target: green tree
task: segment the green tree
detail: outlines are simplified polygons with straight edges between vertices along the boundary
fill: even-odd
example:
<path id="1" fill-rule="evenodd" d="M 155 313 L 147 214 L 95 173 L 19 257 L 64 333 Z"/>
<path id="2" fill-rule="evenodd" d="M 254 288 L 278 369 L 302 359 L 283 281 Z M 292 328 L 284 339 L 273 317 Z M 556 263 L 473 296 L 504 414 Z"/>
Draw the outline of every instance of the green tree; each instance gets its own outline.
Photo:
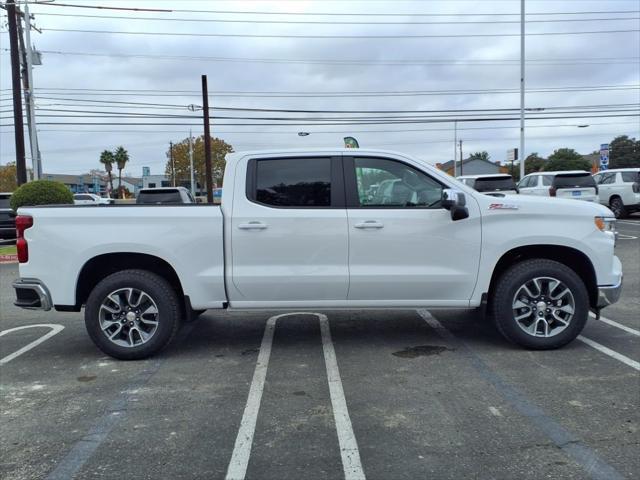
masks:
<path id="1" fill-rule="evenodd" d="M 640 140 L 636 140 L 635 138 L 630 138 L 625 135 L 621 135 L 612 140 L 609 146 L 610 152 L 610 163 L 609 168 L 619 168 L 640 167 Z"/>
<path id="2" fill-rule="evenodd" d="M 489 161 L 490 157 L 489 153 L 486 151 L 482 151 L 480 152 L 476 152 L 471 154 L 468 159 L 471 160 L 480 160 Z"/>
<path id="3" fill-rule="evenodd" d="M 122 180 L 122 170 L 125 168 L 126 164 L 130 159 L 129 155 L 127 151 L 123 146 L 119 146 L 114 153 L 114 161 L 116 162 L 119 172 L 119 197 L 123 199 L 122 183 L 121 178 Z"/>
<path id="4" fill-rule="evenodd" d="M 544 171 L 557 171 L 580 170 L 591 171 L 591 163 L 573 149 L 567 148 L 561 148 L 554 151 L 549 157 L 544 167 Z"/>
<path id="5" fill-rule="evenodd" d="M 112 174 L 113 164 L 115 160 L 113 152 L 108 150 L 104 150 L 100 155 L 99 162 L 104 165 L 106 173 L 107 171 L 110 188 L 109 196 L 111 197 L 113 193 L 113 181 Z"/>
<path id="6" fill-rule="evenodd" d="M 16 165 L 15 162 L 10 162 L 5 165 L 0 166 L 0 192 L 10 192 L 14 191 L 17 187 Z"/>
<path id="7" fill-rule="evenodd" d="M 525 158 L 525 174 L 529 175 L 528 174 L 542 171 L 546 164 L 545 159 L 539 156 L 538 152 L 533 152 Z"/>
<path id="8" fill-rule="evenodd" d="M 181 141 L 173 144 L 173 165 L 175 172 L 172 166 L 170 151 L 166 152 L 167 161 L 165 173 L 168 177 L 173 179 L 174 172 L 177 185 L 185 184 L 188 185 L 191 177 L 189 155 L 189 138 L 186 138 Z M 225 156 L 229 153 L 233 152 L 233 147 L 225 142 L 221 139 L 213 137 L 211 141 L 212 173 L 213 180 L 217 185 L 221 185 L 225 166 Z M 193 139 L 193 155 L 194 173 L 195 181 L 204 188 L 206 175 L 205 162 L 204 135 Z"/>

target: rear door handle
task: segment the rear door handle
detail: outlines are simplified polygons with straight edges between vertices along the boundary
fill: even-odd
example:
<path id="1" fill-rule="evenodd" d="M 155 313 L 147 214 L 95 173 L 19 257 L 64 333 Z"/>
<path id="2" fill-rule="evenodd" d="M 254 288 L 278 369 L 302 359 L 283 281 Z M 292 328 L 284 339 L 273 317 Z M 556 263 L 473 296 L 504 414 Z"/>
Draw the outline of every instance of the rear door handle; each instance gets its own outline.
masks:
<path id="1" fill-rule="evenodd" d="M 238 225 L 239 230 L 240 229 L 247 230 L 262 230 L 268 228 L 267 224 L 257 221 L 250 221 L 252 222 L 245 223 Z"/>
<path id="2" fill-rule="evenodd" d="M 353 226 L 356 228 L 361 229 L 366 229 L 370 228 L 377 229 L 383 228 L 384 226 L 383 224 L 377 221 L 373 220 L 369 220 L 363 222 L 357 223 Z"/>

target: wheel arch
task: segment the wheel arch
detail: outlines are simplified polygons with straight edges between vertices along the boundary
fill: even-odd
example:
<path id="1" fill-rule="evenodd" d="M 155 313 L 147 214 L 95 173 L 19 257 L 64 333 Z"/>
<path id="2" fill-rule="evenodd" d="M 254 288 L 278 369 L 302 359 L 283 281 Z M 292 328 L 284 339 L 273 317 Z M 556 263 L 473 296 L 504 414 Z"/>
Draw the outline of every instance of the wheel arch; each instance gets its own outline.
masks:
<path id="1" fill-rule="evenodd" d="M 112 274 L 122 270 L 137 269 L 149 271 L 162 277 L 168 281 L 177 294 L 184 307 L 185 299 L 183 288 L 175 269 L 166 261 L 156 256 L 148 254 L 128 252 L 119 252 L 99 255 L 92 258 L 85 263 L 80 271 L 76 284 L 74 310 L 79 311 L 86 301 L 90 293 L 101 280 Z"/>
<path id="2" fill-rule="evenodd" d="M 588 291 L 590 306 L 595 309 L 598 296 L 598 290 L 595 270 L 591 261 L 584 253 L 574 248 L 560 245 L 541 245 L 531 245 L 516 247 L 502 255 L 495 266 L 492 275 L 490 283 L 488 299 L 490 300 L 496 284 L 501 275 L 510 267 L 515 264 L 528 259 L 541 258 L 556 261 L 572 269 L 583 280 Z"/>

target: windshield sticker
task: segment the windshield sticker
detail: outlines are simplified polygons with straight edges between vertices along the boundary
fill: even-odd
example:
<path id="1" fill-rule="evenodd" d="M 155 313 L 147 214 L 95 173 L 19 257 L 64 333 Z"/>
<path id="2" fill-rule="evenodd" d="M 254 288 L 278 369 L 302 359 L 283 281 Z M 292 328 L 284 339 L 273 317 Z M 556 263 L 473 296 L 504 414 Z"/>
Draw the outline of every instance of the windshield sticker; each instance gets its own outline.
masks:
<path id="1" fill-rule="evenodd" d="M 493 203 L 489 205 L 489 210 L 518 210 L 520 206 L 513 204 Z"/>

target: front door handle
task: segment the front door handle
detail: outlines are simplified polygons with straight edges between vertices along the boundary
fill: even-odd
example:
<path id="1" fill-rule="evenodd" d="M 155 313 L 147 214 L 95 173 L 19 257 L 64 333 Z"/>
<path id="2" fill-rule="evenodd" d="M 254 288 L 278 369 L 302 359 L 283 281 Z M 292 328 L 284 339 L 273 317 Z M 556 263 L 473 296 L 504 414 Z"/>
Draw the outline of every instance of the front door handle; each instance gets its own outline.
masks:
<path id="1" fill-rule="evenodd" d="M 240 229 L 247 230 L 263 230 L 267 228 L 267 224 L 257 221 L 250 221 L 252 222 L 245 223 L 238 225 L 239 230 Z"/>
<path id="2" fill-rule="evenodd" d="M 375 229 L 379 229 L 384 227 L 384 225 L 380 222 L 373 220 L 368 220 L 363 222 L 357 223 L 353 227 L 360 229 L 367 229 L 371 228 Z"/>

